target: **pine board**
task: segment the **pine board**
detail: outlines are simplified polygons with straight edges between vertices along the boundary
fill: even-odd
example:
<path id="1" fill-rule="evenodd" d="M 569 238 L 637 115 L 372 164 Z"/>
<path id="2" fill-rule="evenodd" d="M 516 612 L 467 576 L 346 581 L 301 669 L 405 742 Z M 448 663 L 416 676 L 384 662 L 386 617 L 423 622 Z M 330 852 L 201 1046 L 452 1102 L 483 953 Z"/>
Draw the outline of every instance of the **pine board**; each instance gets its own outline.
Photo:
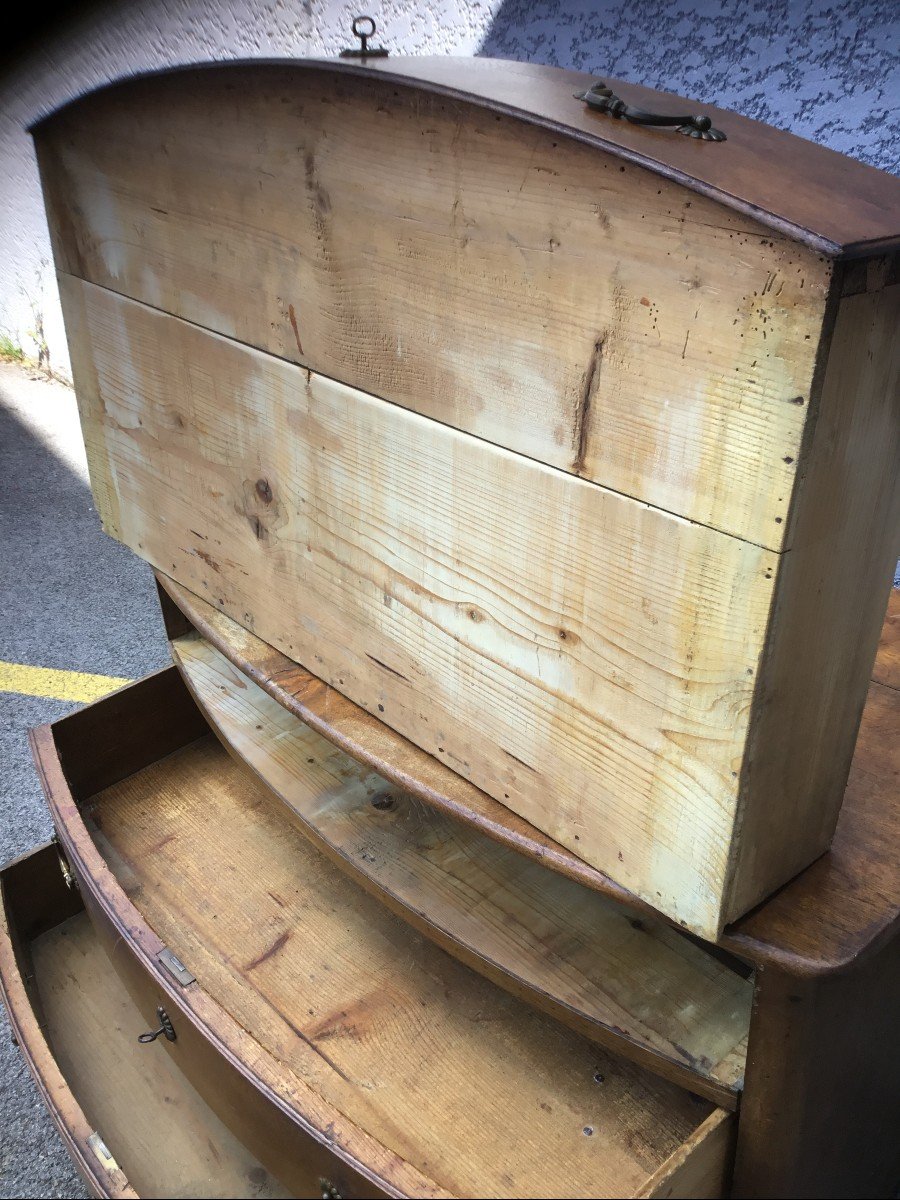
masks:
<path id="1" fill-rule="evenodd" d="M 722 927 L 743 749 L 778 557 L 757 546 L 669 515 L 88 284 L 63 276 L 63 295 L 94 494 L 106 531 L 274 645 L 642 898 L 702 935 L 716 938 Z"/>
<path id="2" fill-rule="evenodd" d="M 87 98 L 43 125 L 36 136 L 57 267 L 607 487 L 776 550 L 787 544 L 787 519 L 807 420 L 832 264 L 815 251 L 648 170 L 523 121 L 374 79 L 363 80 L 269 65 L 163 76 Z M 703 145 L 700 155 L 722 154 L 724 148 Z M 675 137 L 641 130 L 643 139 Z"/>

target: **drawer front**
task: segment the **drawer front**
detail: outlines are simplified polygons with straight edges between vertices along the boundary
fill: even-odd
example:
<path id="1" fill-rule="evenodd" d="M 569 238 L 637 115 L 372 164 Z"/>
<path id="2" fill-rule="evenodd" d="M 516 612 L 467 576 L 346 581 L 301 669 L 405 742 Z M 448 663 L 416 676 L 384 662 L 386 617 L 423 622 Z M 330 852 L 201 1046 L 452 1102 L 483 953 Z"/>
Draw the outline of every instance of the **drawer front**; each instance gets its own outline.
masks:
<path id="1" fill-rule="evenodd" d="M 137 1038 L 144 1026 L 142 1014 L 113 970 L 82 903 L 80 892 L 56 845 L 48 844 L 0 870 L 0 987 L 20 1049 L 67 1149 L 93 1195 L 114 1198 L 196 1196 L 214 1198 L 252 1195 L 260 1200 L 286 1200 L 290 1195 L 211 1110 L 170 1056 L 148 1056 Z"/>
<path id="2" fill-rule="evenodd" d="M 0 993 L 9 1018 L 12 1034 L 67 1151 L 93 1196 L 127 1200 L 137 1196 L 113 1158 L 99 1154 L 102 1144 L 57 1064 L 35 1004 L 33 985 L 29 986 L 31 971 L 25 947 L 30 933 L 43 932 L 78 912 L 81 906 L 62 881 L 56 846 L 48 844 L 4 866 L 0 879 Z"/>
<path id="3" fill-rule="evenodd" d="M 174 1042 L 161 1035 L 144 1047 L 148 1055 L 169 1053 L 208 1105 L 265 1167 L 289 1189 L 292 1195 L 302 1198 L 379 1197 L 386 1196 L 298 1125 L 258 1090 L 198 1029 L 178 992 L 189 994 L 196 984 L 165 986 L 160 977 L 153 975 L 92 892 L 90 881 L 78 868 L 74 869 L 92 924 L 118 975 L 147 1021 L 148 1033 L 161 1027 L 157 1009 L 163 1008 L 175 1034 Z"/>

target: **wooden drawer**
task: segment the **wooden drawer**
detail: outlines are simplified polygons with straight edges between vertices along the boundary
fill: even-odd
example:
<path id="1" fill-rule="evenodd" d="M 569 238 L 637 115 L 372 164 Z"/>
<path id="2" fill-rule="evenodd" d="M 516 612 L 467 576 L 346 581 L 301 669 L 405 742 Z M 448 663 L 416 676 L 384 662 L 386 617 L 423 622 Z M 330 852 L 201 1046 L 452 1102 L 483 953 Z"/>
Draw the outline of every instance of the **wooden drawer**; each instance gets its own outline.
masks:
<path id="1" fill-rule="evenodd" d="M 389 63 L 377 67 L 314 63 L 224 65 L 130 81 L 83 98 L 43 121 L 35 132 L 97 509 L 108 532 L 642 899 L 708 940 L 822 854 L 834 832 L 895 559 L 899 288 L 886 249 L 897 249 L 897 183 L 851 161 L 730 114 L 714 114 L 728 141 L 709 142 L 627 128 L 572 98 L 585 77 L 493 62 Z M 839 220 L 827 192 L 843 197 Z"/>
<path id="2" fill-rule="evenodd" d="M 184 680 L 223 746 L 256 775 L 310 840 L 356 882 L 461 961 L 595 1041 L 729 1109 L 737 1108 L 743 1084 L 753 988 L 753 968 L 722 951 L 715 954 L 651 912 L 634 910 L 529 858 L 520 846 L 502 846 L 475 821 L 418 803 L 414 794 L 352 758 L 247 677 L 207 640 L 191 631 L 171 641 L 173 655 Z M 325 703 L 330 718 L 338 717 L 337 705 Z M 248 635 L 240 630 L 241 645 L 248 646 Z"/>
<path id="3" fill-rule="evenodd" d="M 170 1020 L 176 1036 L 173 1044 L 159 1038 L 154 1048 L 157 1056 L 165 1051 L 227 1126 L 286 1183 L 284 1195 L 315 1198 L 327 1194 L 348 1197 L 381 1197 L 386 1193 L 362 1177 L 282 1111 L 281 1106 L 264 1097 L 246 1076 L 241 1066 L 192 1020 L 190 1012 L 180 1008 L 158 974 L 151 973 L 86 884 L 81 888 L 96 936 L 149 1030 L 159 1027 L 158 1009 L 162 1007 Z"/>
<path id="4" fill-rule="evenodd" d="M 239 1196 L 286 1197 L 293 1194 L 280 1185 L 222 1123 L 186 1079 L 176 1056 L 170 1058 L 137 1041 L 156 1009 L 141 1012 L 110 966 L 75 888 L 65 884 L 57 845 L 49 844 L 7 865 L 0 874 L 2 913 L 0 920 L 0 984 L 18 1045 L 72 1157 L 94 1195 L 104 1197 L 228 1197 Z M 316 1180 L 303 1195 L 320 1196 Z"/>
<path id="5" fill-rule="evenodd" d="M 178 1036 L 143 1049 L 172 1058 L 224 1122 L 292 1194 L 309 1195 L 310 1179 L 327 1178 L 342 1195 L 483 1196 L 722 1195 L 729 1167 L 733 1117 L 700 1099 L 570 1032 L 447 956 L 337 871 L 297 830 L 283 805 L 212 737 L 174 667 L 35 733 L 37 757 L 61 841 L 111 959 L 148 1022 L 161 1003 Z M 197 977 L 182 985 L 162 965 L 168 949 Z M 107 747 L 105 762 L 94 759 L 92 745 Z"/>

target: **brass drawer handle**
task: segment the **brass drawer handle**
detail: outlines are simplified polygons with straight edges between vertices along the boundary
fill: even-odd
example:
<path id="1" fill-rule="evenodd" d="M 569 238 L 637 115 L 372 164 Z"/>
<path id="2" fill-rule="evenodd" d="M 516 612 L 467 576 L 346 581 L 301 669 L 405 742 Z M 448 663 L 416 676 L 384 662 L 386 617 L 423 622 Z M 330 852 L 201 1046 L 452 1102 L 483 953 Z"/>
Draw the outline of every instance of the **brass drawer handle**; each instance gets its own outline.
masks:
<path id="1" fill-rule="evenodd" d="M 712 127 L 711 119 L 704 115 L 682 115 L 674 116 L 651 113 L 627 104 L 600 80 L 585 92 L 574 93 L 575 98 L 584 101 L 591 109 L 638 125 L 676 127 L 679 133 L 697 139 L 715 142 L 726 141 L 726 135 Z"/>
<path id="2" fill-rule="evenodd" d="M 156 1031 L 150 1032 L 146 1032 L 138 1036 L 138 1041 L 143 1044 L 147 1044 L 155 1041 L 160 1035 L 164 1035 L 168 1041 L 173 1042 L 176 1040 L 176 1034 L 171 1021 L 163 1007 L 157 1007 L 157 1017 L 160 1022 L 160 1026 Z"/>

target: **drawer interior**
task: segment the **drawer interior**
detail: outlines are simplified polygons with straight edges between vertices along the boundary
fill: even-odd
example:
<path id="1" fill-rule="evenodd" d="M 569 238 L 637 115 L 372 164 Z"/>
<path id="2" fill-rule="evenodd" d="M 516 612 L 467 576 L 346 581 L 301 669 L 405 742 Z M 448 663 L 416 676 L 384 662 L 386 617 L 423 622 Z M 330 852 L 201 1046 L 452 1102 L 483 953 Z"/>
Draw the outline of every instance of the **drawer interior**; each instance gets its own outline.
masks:
<path id="1" fill-rule="evenodd" d="M 347 874 L 456 957 L 576 1030 L 726 1108 L 736 1109 L 743 1082 L 753 986 L 749 968 L 725 955 L 716 956 L 658 917 L 633 910 L 546 867 L 486 835 L 474 822 L 450 816 L 362 765 L 267 693 L 196 631 L 171 641 L 175 662 L 217 736 L 295 816 L 303 832 Z"/>
<path id="2" fill-rule="evenodd" d="M 136 1040 L 148 1025 L 116 975 L 75 892 L 66 892 L 52 845 L 15 864 L 15 879 L 4 876 L 4 902 L 20 979 L 46 1046 L 68 1087 L 68 1095 L 52 1092 L 57 1122 L 69 1123 L 74 1103 L 95 1133 L 89 1147 L 108 1170 L 110 1156 L 138 1195 L 158 1197 L 280 1197 L 289 1195 L 208 1108 L 171 1058 Z M 43 1046 L 21 1035 L 20 1044 L 38 1072 Z M 40 885 L 41 905 L 35 905 L 34 890 Z M 21 1007 L 12 1017 L 22 1019 Z"/>
<path id="3" fill-rule="evenodd" d="M 93 794 L 78 797 L 96 846 L 139 913 L 196 977 L 200 986 L 278 1063 L 287 1093 L 310 1088 L 370 1136 L 454 1196 L 651 1196 L 673 1162 L 709 1156 L 709 1173 L 720 1184 L 727 1154 L 728 1117 L 713 1105 L 597 1046 L 503 991 L 441 950 L 369 896 L 313 847 L 272 793 L 209 732 L 173 750 Z M 90 778 L 83 765 L 74 764 L 69 778 Z"/>

